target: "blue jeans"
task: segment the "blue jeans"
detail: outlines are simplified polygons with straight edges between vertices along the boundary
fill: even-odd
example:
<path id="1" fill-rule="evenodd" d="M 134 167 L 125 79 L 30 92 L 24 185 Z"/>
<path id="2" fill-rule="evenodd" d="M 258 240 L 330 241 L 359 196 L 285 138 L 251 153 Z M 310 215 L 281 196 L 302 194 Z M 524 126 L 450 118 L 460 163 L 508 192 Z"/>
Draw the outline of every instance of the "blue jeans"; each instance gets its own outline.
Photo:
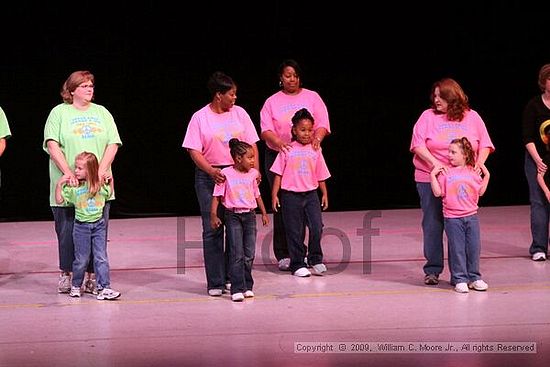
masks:
<path id="1" fill-rule="evenodd" d="M 480 229 L 478 215 L 474 214 L 466 217 L 458 218 L 444 218 L 445 232 L 448 238 L 449 258 L 449 264 L 451 276 L 451 284 L 455 285 L 463 282 L 468 283 L 481 279 L 481 275 L 479 269 L 481 244 L 480 235 Z"/>
<path id="2" fill-rule="evenodd" d="M 281 210 L 273 212 L 273 251 L 275 256 L 278 261 L 284 258 L 289 258 L 289 253 L 287 241 L 286 239 L 285 228 Z M 272 189 L 275 174 L 269 170 L 274 162 L 278 153 L 278 152 L 266 147 L 265 152 L 264 167 L 270 189 Z"/>
<path id="3" fill-rule="evenodd" d="M 207 289 L 223 289 L 225 283 L 229 281 L 229 277 L 226 270 L 228 266 L 229 252 L 228 248 L 224 249 L 224 207 L 218 204 L 218 217 L 222 221 L 222 225 L 215 229 L 211 229 L 210 218 L 210 212 L 214 188 L 215 184 L 213 179 L 205 172 L 197 168 L 195 170 L 195 189 L 201 213 L 202 225 L 203 253 L 207 283 Z"/>
<path id="4" fill-rule="evenodd" d="M 286 235 L 285 225 L 281 210 L 273 212 L 273 252 L 278 262 L 281 259 L 290 257 Z M 265 152 L 264 166 L 270 189 L 270 194 L 272 188 L 275 174 L 269 170 L 274 162 L 278 154 L 278 152 L 266 147 Z M 307 252 L 307 248 L 305 244 L 303 244 L 305 254 Z M 304 235 L 305 233 L 305 227 L 304 229 Z"/>
<path id="5" fill-rule="evenodd" d="M 420 200 L 420 204 L 422 211 L 423 251 L 426 262 L 423 268 L 425 274 L 434 274 L 438 275 L 443 271 L 444 265 L 444 254 L 443 237 L 444 225 L 442 207 L 442 199 L 434 196 L 431 187 L 430 183 L 417 182 L 416 185 Z"/>
<path id="6" fill-rule="evenodd" d="M 320 201 L 316 190 L 305 192 L 293 192 L 285 190 L 280 190 L 280 195 L 281 207 L 283 218 L 286 224 L 286 235 L 289 253 L 291 261 L 289 271 L 294 272 L 298 269 L 306 266 L 304 259 L 306 255 L 303 242 L 305 235 L 305 227 L 307 226 L 309 235 L 308 242 L 308 263 L 312 266 L 323 262 L 323 254 L 321 246 L 322 229 L 323 227 Z"/>
<path id="7" fill-rule="evenodd" d="M 256 227 L 256 215 L 254 211 L 243 213 L 236 213 L 226 209 L 225 212 L 225 222 L 227 243 L 230 249 L 230 266 L 231 294 L 244 292 L 253 289 L 252 267 L 255 255 L 256 237 L 257 232 Z"/>
<path id="8" fill-rule="evenodd" d="M 529 250 L 531 255 L 538 252 L 548 253 L 549 230 L 550 210 L 550 205 L 547 199 L 537 181 L 537 168 L 535 163 L 527 151 L 525 155 L 524 169 L 529 189 L 530 211 L 531 230 L 532 240 Z"/>
<path id="9" fill-rule="evenodd" d="M 110 287 L 109 265 L 106 246 L 107 242 L 106 230 L 107 228 L 105 219 L 101 218 L 100 220 L 91 223 L 75 221 L 73 229 L 73 239 L 75 246 L 75 260 L 72 267 L 73 273 L 72 282 L 72 286 L 81 287 L 86 269 L 90 262 L 90 258 L 93 252 L 93 266 L 96 272 L 96 277 L 99 290 Z"/>
<path id="10" fill-rule="evenodd" d="M 73 262 L 75 258 L 75 246 L 73 242 L 73 229 L 75 217 L 75 212 L 74 207 L 60 207 L 52 206 L 51 209 L 53 214 L 55 229 L 58 241 L 59 263 L 59 269 L 64 272 L 71 272 L 73 267 Z M 105 220 L 106 228 L 106 237 L 107 239 L 109 215 L 111 202 L 107 201 L 103 210 L 103 219 Z M 93 274 L 93 262 L 90 262 L 87 271 Z"/>

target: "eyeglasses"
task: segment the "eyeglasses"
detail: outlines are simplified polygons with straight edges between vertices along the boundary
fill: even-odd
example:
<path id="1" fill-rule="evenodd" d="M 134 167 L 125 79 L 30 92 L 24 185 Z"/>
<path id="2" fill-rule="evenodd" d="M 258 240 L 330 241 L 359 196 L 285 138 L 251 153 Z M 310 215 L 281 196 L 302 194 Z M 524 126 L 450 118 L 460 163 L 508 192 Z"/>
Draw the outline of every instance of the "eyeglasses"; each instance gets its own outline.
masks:
<path id="1" fill-rule="evenodd" d="M 82 84 L 84 85 L 80 85 L 77 87 L 84 88 L 94 88 L 94 85 L 92 84 Z"/>

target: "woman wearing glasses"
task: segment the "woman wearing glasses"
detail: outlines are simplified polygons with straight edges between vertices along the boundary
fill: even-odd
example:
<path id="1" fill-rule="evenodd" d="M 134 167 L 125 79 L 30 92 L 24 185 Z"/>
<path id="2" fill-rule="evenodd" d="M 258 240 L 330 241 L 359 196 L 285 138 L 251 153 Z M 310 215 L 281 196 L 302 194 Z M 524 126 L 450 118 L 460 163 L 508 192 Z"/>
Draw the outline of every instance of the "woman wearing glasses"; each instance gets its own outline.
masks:
<path id="1" fill-rule="evenodd" d="M 92 102 L 94 98 L 94 75 L 88 71 L 74 71 L 63 84 L 61 90 L 62 103 L 54 107 L 50 112 L 45 125 L 44 132 L 43 148 L 49 156 L 50 196 L 50 204 L 54 219 L 56 232 L 58 240 L 60 276 L 58 286 L 58 293 L 68 293 L 71 288 L 71 275 L 74 256 L 74 247 L 72 235 L 75 212 L 74 207 L 56 203 L 55 190 L 56 183 L 62 175 L 70 175 L 70 184 L 77 186 L 78 180 L 74 174 L 74 167 L 75 157 L 84 150 L 95 154 L 99 161 L 99 176 L 101 181 L 106 183 L 112 180 L 111 166 L 118 149 L 122 145 L 114 119 L 110 112 L 103 106 Z M 82 286 L 84 292 L 97 294 L 93 272 L 93 266 L 90 261 L 88 268 L 88 274 Z M 105 205 L 103 215 L 107 224 L 109 216 L 110 201 L 114 199 L 114 189 L 113 193 Z"/>

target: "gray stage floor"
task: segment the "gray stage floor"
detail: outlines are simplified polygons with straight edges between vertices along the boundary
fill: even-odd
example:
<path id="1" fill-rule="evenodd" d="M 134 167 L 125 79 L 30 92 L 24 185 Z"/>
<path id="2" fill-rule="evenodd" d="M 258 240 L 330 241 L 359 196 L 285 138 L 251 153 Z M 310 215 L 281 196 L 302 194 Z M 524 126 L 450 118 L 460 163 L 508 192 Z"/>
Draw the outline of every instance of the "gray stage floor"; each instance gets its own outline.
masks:
<path id="1" fill-rule="evenodd" d="M 439 286 L 424 286 L 419 209 L 324 213 L 325 233 L 322 243 L 329 274 L 322 277 L 298 278 L 277 270 L 270 248 L 270 227 L 259 227 L 254 274 L 256 297 L 240 303 L 231 302 L 229 294 L 216 298 L 207 296 L 200 241 L 199 217 L 124 219 L 110 220 L 109 249 L 112 287 L 123 292 L 117 301 L 99 301 L 89 295 L 76 300 L 57 292 L 57 247 L 52 222 L 0 222 L 0 366 L 357 366 L 547 366 L 550 362 L 550 262 L 532 262 L 527 254 L 530 241 L 528 206 L 481 208 L 482 248 L 481 272 L 490 289 L 486 292 L 455 293 L 448 282 L 449 274 L 446 268 Z"/>

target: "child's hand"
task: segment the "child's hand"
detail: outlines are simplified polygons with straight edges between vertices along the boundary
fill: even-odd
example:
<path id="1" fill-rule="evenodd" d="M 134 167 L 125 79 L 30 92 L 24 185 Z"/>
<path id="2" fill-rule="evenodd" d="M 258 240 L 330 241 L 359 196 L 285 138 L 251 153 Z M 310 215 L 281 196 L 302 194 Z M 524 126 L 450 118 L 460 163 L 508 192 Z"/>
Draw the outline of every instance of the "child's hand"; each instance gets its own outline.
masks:
<path id="1" fill-rule="evenodd" d="M 279 200 L 277 196 L 276 196 L 272 198 L 272 208 L 274 212 L 278 212 L 278 208 L 280 208 L 280 204 Z"/>
<path id="2" fill-rule="evenodd" d="M 267 226 L 269 223 L 269 216 L 268 218 L 267 214 L 262 214 L 262 220 L 263 226 Z"/>
<path id="3" fill-rule="evenodd" d="M 328 197 L 325 195 L 323 195 L 321 199 L 321 206 L 323 211 L 327 210 L 328 208 Z"/>
<path id="4" fill-rule="evenodd" d="M 214 229 L 216 229 L 220 227 L 222 223 L 221 224 L 221 220 L 216 216 L 218 215 L 211 215 L 211 227 Z"/>

